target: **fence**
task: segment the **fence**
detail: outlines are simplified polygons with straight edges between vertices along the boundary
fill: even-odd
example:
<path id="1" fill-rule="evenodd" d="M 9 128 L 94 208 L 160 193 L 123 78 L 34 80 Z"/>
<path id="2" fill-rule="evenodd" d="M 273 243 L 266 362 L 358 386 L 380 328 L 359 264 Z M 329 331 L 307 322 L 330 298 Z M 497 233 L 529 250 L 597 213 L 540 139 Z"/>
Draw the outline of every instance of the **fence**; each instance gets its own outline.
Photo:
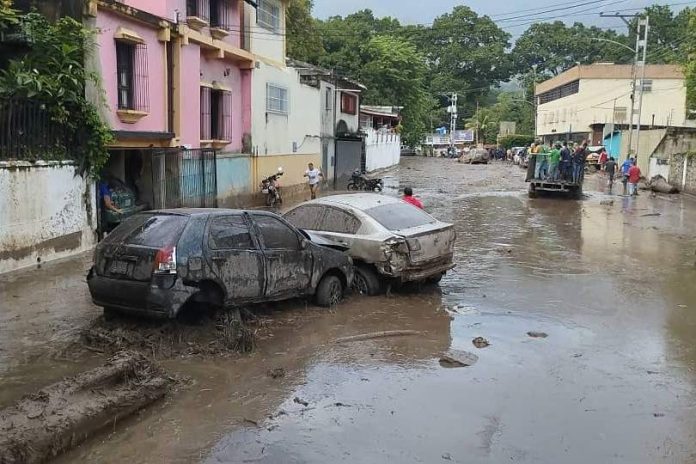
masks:
<path id="1" fill-rule="evenodd" d="M 40 158 L 45 159 L 60 159 L 66 151 L 69 134 L 63 126 L 52 121 L 49 109 L 45 103 L 26 99 L 10 98 L 0 98 L 0 160 L 19 160 L 32 161 Z"/>
<path id="2" fill-rule="evenodd" d="M 154 209 L 189 207 L 217 207 L 217 186 L 216 151 L 208 149 L 188 149 L 163 149 L 154 151 L 152 167 Z"/>

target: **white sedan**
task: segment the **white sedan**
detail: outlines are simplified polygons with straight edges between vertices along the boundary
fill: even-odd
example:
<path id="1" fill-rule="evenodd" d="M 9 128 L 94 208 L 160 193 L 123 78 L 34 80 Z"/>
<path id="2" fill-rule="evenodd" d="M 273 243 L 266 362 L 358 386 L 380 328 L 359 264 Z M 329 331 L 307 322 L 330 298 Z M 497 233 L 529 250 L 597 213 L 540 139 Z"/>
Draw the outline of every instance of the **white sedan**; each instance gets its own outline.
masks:
<path id="1" fill-rule="evenodd" d="M 328 196 L 304 203 L 288 211 L 284 216 L 290 223 L 303 230 L 315 241 L 344 250 L 352 257 L 356 267 L 354 286 L 361 293 L 372 295 L 382 292 L 384 281 L 409 282 L 438 282 L 447 271 L 453 268 L 453 249 L 456 236 L 453 225 L 441 222 L 420 209 L 397 198 L 371 193 L 359 193 Z"/>

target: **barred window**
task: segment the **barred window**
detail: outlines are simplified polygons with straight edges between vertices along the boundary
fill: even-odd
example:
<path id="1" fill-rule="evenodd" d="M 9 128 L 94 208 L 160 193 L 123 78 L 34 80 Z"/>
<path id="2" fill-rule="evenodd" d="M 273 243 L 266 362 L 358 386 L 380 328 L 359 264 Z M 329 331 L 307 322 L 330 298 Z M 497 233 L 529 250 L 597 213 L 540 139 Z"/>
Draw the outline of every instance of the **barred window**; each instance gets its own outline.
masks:
<path id="1" fill-rule="evenodd" d="M 280 30 L 280 17 L 281 11 L 279 3 L 275 0 L 258 0 L 257 5 L 257 21 L 260 26 L 275 31 Z"/>
<path id="2" fill-rule="evenodd" d="M 210 87 L 201 87 L 200 92 L 201 106 L 201 140 L 218 140 L 231 141 L 232 137 L 232 93 L 228 91 L 209 88 Z"/>
<path id="3" fill-rule="evenodd" d="M 197 17 L 207 21 L 210 19 L 210 0 L 186 0 L 186 15 L 189 17 Z"/>
<path id="4" fill-rule="evenodd" d="M 579 80 L 576 80 L 558 87 L 543 93 L 539 95 L 539 103 L 540 105 L 571 95 L 579 93 Z"/>
<path id="5" fill-rule="evenodd" d="M 288 114 L 289 110 L 288 105 L 288 91 L 286 88 L 273 84 L 267 84 L 266 103 L 267 112 L 270 112 L 284 114 Z"/>
<path id="6" fill-rule="evenodd" d="M 133 43 L 128 41 L 116 40 L 116 52 L 118 108 L 126 110 L 149 111 L 148 77 L 147 54 L 147 47 L 145 44 Z"/>
<path id="7" fill-rule="evenodd" d="M 210 0 L 210 26 L 213 27 L 229 31 L 233 29 L 232 21 L 231 0 Z"/>

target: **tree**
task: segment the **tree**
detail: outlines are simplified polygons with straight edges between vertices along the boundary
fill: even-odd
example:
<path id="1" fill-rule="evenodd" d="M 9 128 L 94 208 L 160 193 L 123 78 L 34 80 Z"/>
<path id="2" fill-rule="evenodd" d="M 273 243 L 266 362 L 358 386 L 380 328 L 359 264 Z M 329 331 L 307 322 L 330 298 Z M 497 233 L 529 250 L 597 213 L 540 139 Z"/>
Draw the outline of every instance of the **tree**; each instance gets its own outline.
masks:
<path id="1" fill-rule="evenodd" d="M 472 108 L 477 98 L 488 93 L 489 88 L 511 77 L 512 65 L 506 50 L 509 46 L 510 35 L 503 31 L 488 16 L 479 16 L 467 6 L 457 6 L 451 12 L 436 18 L 431 28 L 412 31 L 420 48 L 424 50 L 430 73 L 430 89 L 433 94 L 455 92 L 459 93 L 462 106 Z"/>
<path id="2" fill-rule="evenodd" d="M 696 8 L 690 12 L 689 25 L 687 39 L 685 43 L 685 54 L 683 62 L 685 69 L 687 92 L 687 110 L 689 117 L 696 118 Z"/>
<path id="3" fill-rule="evenodd" d="M 645 15 L 649 16 L 648 57 L 649 64 L 667 64 L 680 62 L 686 57 L 683 45 L 685 41 L 685 32 L 689 30 L 689 22 L 691 14 L 695 9 L 685 8 L 676 15 L 668 5 L 653 5 L 645 9 Z M 631 23 L 628 36 L 631 46 L 635 45 L 636 35 L 637 19 L 633 19 Z"/>
<path id="4" fill-rule="evenodd" d="M 318 63 L 324 53 L 324 48 L 322 42 L 317 20 L 312 17 L 313 0 L 291 0 L 288 6 L 286 16 L 287 52 L 288 56 L 294 59 L 312 63 Z"/>
<path id="5" fill-rule="evenodd" d="M 364 47 L 362 54 L 366 61 L 359 74 L 362 81 L 368 88 L 364 96 L 365 103 L 396 106 L 403 106 L 402 114 L 403 120 L 402 138 L 406 144 L 414 146 L 420 143 L 425 133 L 433 103 L 426 89 L 426 78 L 427 70 L 423 57 L 412 43 L 406 40 L 386 35 L 380 35 L 372 38 Z"/>

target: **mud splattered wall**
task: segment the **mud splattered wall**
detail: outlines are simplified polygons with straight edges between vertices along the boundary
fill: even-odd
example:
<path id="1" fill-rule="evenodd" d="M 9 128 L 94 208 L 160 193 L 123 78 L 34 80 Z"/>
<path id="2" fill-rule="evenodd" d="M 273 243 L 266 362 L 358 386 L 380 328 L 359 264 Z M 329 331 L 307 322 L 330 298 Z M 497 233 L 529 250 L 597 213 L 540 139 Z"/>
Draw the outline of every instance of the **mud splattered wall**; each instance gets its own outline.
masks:
<path id="1" fill-rule="evenodd" d="M 74 165 L 69 162 L 46 162 L 33 164 L 26 162 L 0 162 L 0 273 L 67 256 L 90 249 L 95 244 L 96 215 L 95 183 L 76 174 Z"/>

